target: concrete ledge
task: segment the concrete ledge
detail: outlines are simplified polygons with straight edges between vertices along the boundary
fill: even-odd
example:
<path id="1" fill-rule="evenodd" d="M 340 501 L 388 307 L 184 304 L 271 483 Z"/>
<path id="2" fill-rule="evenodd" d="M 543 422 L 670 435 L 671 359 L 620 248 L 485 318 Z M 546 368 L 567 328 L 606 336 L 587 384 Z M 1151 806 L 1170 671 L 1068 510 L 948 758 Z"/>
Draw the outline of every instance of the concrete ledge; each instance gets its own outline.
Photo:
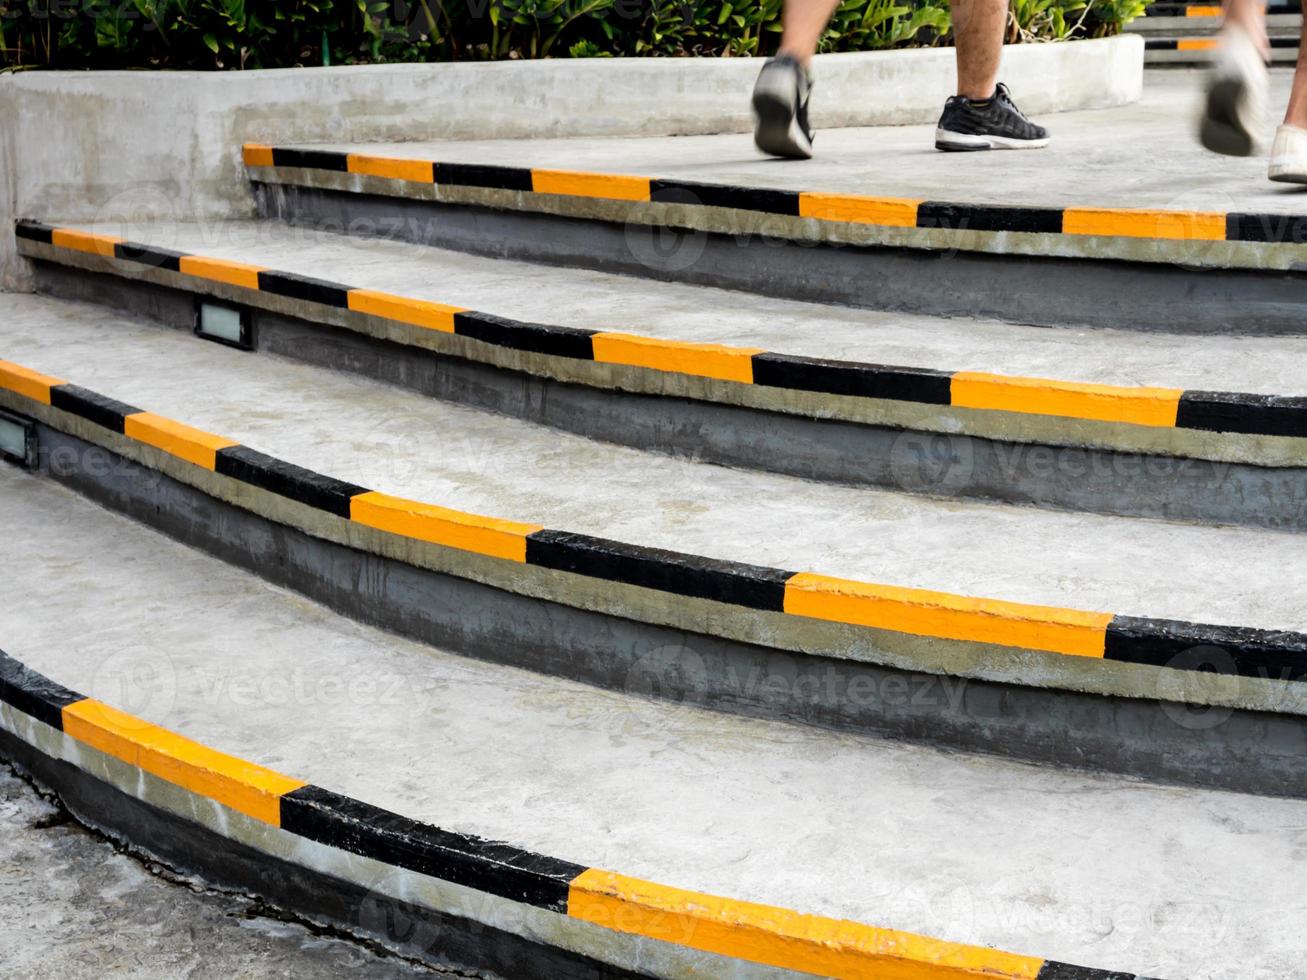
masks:
<path id="1" fill-rule="evenodd" d="M 333 139 L 359 142 L 412 139 L 711 133 L 740 131 L 749 124 L 748 94 L 760 62 L 753 59 L 574 59 L 486 64 L 406 65 L 240 72 L 40 72 L 0 77 L 0 228 L 34 213 L 83 222 L 114 214 L 122 217 L 229 216 L 252 213 L 248 189 L 242 185 L 238 148 L 241 143 Z M 952 87 L 953 51 L 943 49 L 826 55 L 817 59 L 823 95 L 816 124 L 835 127 L 933 120 Z M 1039 112 L 1118 105 L 1138 99 L 1142 88 L 1142 41 L 1124 36 L 1101 40 L 1016 46 L 1005 50 L 1005 77 L 1022 83 L 1027 109 Z M 0 289 L 27 283 L 10 243 L 0 240 Z"/>
<path id="2" fill-rule="evenodd" d="M 266 575 L 285 565 L 285 546 L 266 554 L 267 531 L 240 531 L 243 513 L 346 548 L 346 555 L 369 555 L 601 616 L 586 629 L 568 630 L 562 649 L 605 635 L 604 616 L 784 651 L 912 671 L 988 680 L 1048 692 L 1085 691 L 1139 700 L 1142 709 L 1160 696 L 1164 718 L 1175 703 L 1217 705 L 1254 711 L 1307 713 L 1299 649 L 1305 641 L 1295 634 L 1210 627 L 1015 604 L 864 584 L 649 549 L 445 510 L 382 495 L 280 462 L 233 443 L 8 364 L 0 374 L 0 402 L 42 420 L 42 466 L 92 496 L 109 492 L 107 501 Z M 405 629 L 414 616 L 388 593 L 359 595 L 357 582 L 395 583 L 398 574 L 352 574 L 343 582 L 322 582 L 322 566 L 311 550 L 302 554 L 295 584 L 392 629 Z M 499 614 L 471 615 L 466 601 L 439 610 L 446 641 L 465 648 L 464 633 L 504 621 Z M 141 474 L 79 464 L 89 459 L 81 439 L 150 468 Z M 797 710 L 866 716 L 867 706 L 819 697 Z M 1122 754 L 1113 720 L 1108 731 L 1088 734 L 1114 758 Z M 978 731 L 964 720 L 958 734 L 994 743 L 993 720 Z M 236 508 L 221 520 L 200 513 L 221 503 Z M 555 646 L 533 633 L 523 640 L 538 652 Z M 1188 740 L 1193 733 L 1171 731 L 1163 741 Z M 916 728 L 923 720 L 910 711 L 904 720 Z M 346 565 L 338 556 L 322 564 L 331 569 Z M 683 687 L 676 667 L 671 686 Z M 1082 760 L 1093 754 L 1074 744 Z M 508 619 L 521 629 L 520 614 Z"/>
<path id="3" fill-rule="evenodd" d="M 540 958 L 525 975 L 546 977 L 551 969 L 582 976 L 630 977 L 625 968 L 638 963 L 642 976 L 687 977 L 709 974 L 745 978 L 774 976 L 768 968 L 847 978 L 897 974 L 931 980 L 961 980 L 982 976 L 1011 980 L 1112 980 L 1107 972 L 958 944 L 672 888 L 535 854 L 505 843 L 440 830 L 210 749 L 58 685 L 0 652 L 0 752 L 39 774 L 129 842 L 212 871 L 216 861 L 227 859 L 221 877 L 285 900 L 304 897 L 306 883 L 328 886 L 310 905 L 317 915 L 359 898 L 359 877 L 390 871 L 381 893 L 389 899 L 414 895 L 427 916 L 451 928 L 457 941 L 438 946 L 477 968 L 489 960 L 501 968 L 543 944 Z M 479 932 L 459 904 L 477 909 L 490 930 Z M 250 872 L 282 871 L 250 880 Z"/>

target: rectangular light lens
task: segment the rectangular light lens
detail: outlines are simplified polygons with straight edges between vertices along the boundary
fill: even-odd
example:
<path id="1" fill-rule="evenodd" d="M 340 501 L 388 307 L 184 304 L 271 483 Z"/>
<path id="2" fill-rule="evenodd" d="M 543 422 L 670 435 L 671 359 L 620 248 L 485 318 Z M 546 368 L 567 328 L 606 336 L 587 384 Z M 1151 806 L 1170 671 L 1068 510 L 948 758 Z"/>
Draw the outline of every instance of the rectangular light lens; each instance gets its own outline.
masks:
<path id="1" fill-rule="evenodd" d="M 35 465 L 35 425 L 29 421 L 0 411 L 0 456 L 30 468 Z"/>
<path id="2" fill-rule="evenodd" d="M 243 316 L 241 310 L 201 302 L 199 311 L 198 332 L 206 336 L 239 346 L 245 346 L 246 342 Z"/>

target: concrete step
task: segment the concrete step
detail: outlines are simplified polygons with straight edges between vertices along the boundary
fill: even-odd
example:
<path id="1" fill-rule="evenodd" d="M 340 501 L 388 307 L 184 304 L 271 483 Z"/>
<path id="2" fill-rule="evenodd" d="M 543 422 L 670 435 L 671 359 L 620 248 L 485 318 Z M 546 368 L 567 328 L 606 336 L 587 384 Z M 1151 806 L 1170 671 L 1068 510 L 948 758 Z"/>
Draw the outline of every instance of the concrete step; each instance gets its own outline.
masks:
<path id="1" fill-rule="evenodd" d="M 1281 980 L 1298 970 L 1299 940 L 1282 923 L 1301 901 L 1303 804 L 1069 773 L 668 705 L 466 659 L 355 624 L 12 467 L 0 467 L 0 515 L 8 568 L 0 675 L 0 749 L 58 792 L 79 818 L 129 840 L 166 865 L 438 965 L 515 976 L 921 977 L 1116 980 L 1129 976 Z M 1075 970 L 1044 958 L 1120 971 Z"/>
<path id="2" fill-rule="evenodd" d="M 1302 208 L 1266 181 L 1264 160 L 1222 160 L 1218 170 L 1197 143 L 1185 105 L 1199 98 L 1199 78 L 1155 72 L 1139 105 L 1100 112 L 1067 113 L 1052 120 L 1054 143 L 1038 153 L 955 155 L 934 152 L 932 127 L 890 127 L 825 131 L 814 161 L 782 162 L 760 158 L 747 135 L 654 139 L 490 141 L 353 145 L 247 146 L 244 159 L 264 214 L 308 225 L 377 233 L 427 244 L 745 289 L 772 295 L 924 313 L 991 315 L 1019 322 L 1209 331 L 1274 332 L 1301 332 Z M 1037 80 L 1011 79 L 1017 99 Z M 1288 74 L 1275 75 L 1276 99 L 1287 91 Z M 1176 183 L 1175 173 L 1204 174 L 1203 180 Z"/>
<path id="3" fill-rule="evenodd" d="M 376 383 L 273 357 L 262 358 L 48 298 L 7 297 L 0 338 L 13 365 L 0 372 L 0 404 L 34 421 L 41 471 L 182 538 L 369 621 L 472 654 L 620 688 L 641 662 L 656 667 L 656 693 L 718 707 L 844 728 L 879 731 L 1039 759 L 1277 793 L 1300 793 L 1307 618 L 1293 583 L 1307 575 L 1296 536 L 1070 514 L 838 487 L 648 455 L 424 398 Z M 897 703 L 882 686 L 890 676 L 928 687 L 947 677 L 972 678 L 965 705 Z M 1222 723 L 1208 728 L 1176 724 L 1174 713 L 1215 706 Z"/>
<path id="4" fill-rule="evenodd" d="M 1216 37 L 1150 37 L 1146 42 L 1145 58 L 1148 64 L 1204 64 L 1209 62 L 1219 42 Z M 1280 35 L 1273 35 L 1269 38 L 1271 49 L 1271 60 L 1273 64 L 1293 64 L 1298 59 L 1299 33 L 1294 31 Z"/>
<path id="5" fill-rule="evenodd" d="M 1224 20 L 1220 5 L 1190 5 L 1175 8 L 1168 13 L 1150 13 L 1129 23 L 1126 27 L 1127 32 L 1147 35 L 1166 34 L 1177 36 L 1211 36 L 1218 32 Z M 1298 37 L 1302 26 L 1302 15 L 1297 12 L 1269 12 L 1266 18 L 1267 31 L 1273 35 Z"/>
<path id="6" fill-rule="evenodd" d="M 429 249 L 254 222 L 61 229 L 27 224 L 18 229 L 23 253 L 38 261 L 38 286 L 51 294 L 117 305 L 190 330 L 198 298 L 237 303 L 247 319 L 251 346 L 637 448 L 809 478 L 972 498 L 991 498 L 1078 510 L 1304 531 L 1307 513 L 1298 503 L 1307 491 L 1307 410 L 1296 368 L 1307 351 L 1303 337 L 1198 337 L 1119 330 L 1043 330 L 992 321 L 859 311 Z"/>

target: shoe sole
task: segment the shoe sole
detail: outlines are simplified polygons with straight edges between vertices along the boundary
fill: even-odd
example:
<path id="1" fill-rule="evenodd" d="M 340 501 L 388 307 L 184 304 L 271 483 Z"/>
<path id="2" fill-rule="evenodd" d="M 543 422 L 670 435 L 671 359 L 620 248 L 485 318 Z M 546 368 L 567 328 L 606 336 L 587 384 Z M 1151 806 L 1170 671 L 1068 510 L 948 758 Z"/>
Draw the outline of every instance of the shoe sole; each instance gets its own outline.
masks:
<path id="1" fill-rule="evenodd" d="M 1241 117 L 1239 107 L 1245 96 L 1245 84 L 1237 78 L 1225 78 L 1213 82 L 1208 90 L 1205 108 L 1200 129 L 1200 143 L 1209 151 L 1228 156 L 1245 157 L 1253 155 L 1256 151 L 1256 140 Z"/>
<path id="2" fill-rule="evenodd" d="M 1272 169 L 1268 174 L 1268 179 L 1274 182 L 1296 184 L 1302 185 L 1307 184 L 1307 172 L 1302 169 L 1286 169 L 1279 171 Z"/>
<path id="3" fill-rule="evenodd" d="M 753 105 L 756 121 L 754 137 L 756 146 L 763 152 L 773 156 L 792 159 L 808 159 L 812 157 L 812 143 L 799 125 L 793 99 L 779 92 L 766 90 L 760 80 L 759 90 L 754 92 Z"/>
<path id="4" fill-rule="evenodd" d="M 1017 150 L 1026 149 L 1037 149 L 1047 147 L 1050 141 L 1049 137 L 1033 140 L 1027 140 L 1005 137 L 955 133 L 937 128 L 935 143 L 937 149 L 948 152 L 970 152 L 1003 149 Z"/>

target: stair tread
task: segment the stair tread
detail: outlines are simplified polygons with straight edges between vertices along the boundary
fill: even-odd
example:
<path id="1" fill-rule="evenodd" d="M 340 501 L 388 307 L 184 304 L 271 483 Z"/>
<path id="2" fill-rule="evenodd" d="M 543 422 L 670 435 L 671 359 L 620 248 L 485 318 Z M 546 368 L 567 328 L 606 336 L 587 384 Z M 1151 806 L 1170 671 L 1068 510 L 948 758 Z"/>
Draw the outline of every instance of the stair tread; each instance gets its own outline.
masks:
<path id="1" fill-rule="evenodd" d="M 349 621 L 110 512 L 48 481 L 0 466 L 0 515 L 9 566 L 23 571 L 6 589 L 4 649 L 53 680 L 206 745 L 418 820 L 662 883 L 964 941 L 1164 977 L 1236 975 L 1251 980 L 1291 975 L 1299 962 L 1297 938 L 1271 911 L 1295 908 L 1306 859 L 1298 842 L 1307 804 L 1064 772 L 652 702 L 446 654 Z"/>
<path id="2" fill-rule="evenodd" d="M 858 489 L 668 458 L 592 441 L 277 357 L 249 355 L 153 325 L 108 315 L 101 308 L 11 294 L 1 298 L 0 350 L 5 358 L 360 486 L 464 511 L 692 554 L 879 583 L 1069 608 L 1217 624 L 1307 630 L 1307 565 L 1294 535 L 1056 512 L 998 504 L 950 501 L 881 490 Z M 1037 456 L 1015 455 L 1013 465 L 1058 466 L 1056 453 L 1042 448 Z"/>
<path id="3" fill-rule="evenodd" d="M 1154 70 L 1147 75 L 1141 101 L 1105 112 L 1089 109 L 1043 117 L 1054 135 L 1050 146 L 1035 153 L 942 154 L 933 149 L 933 125 L 832 129 L 819 133 L 814 160 L 788 163 L 761 157 L 748 134 L 688 137 L 454 141 L 358 144 L 327 141 L 301 145 L 307 148 L 415 159 L 626 174 L 757 187 L 970 203 L 1043 207 L 1097 207 L 1284 214 L 1303 214 L 1303 200 L 1266 182 L 1264 158 L 1213 158 L 1201 148 L 1191 127 L 1173 125 L 1187 96 L 1197 104 L 1201 88 L 1200 77 Z M 1273 71 L 1272 103 L 1284 104 L 1291 72 Z M 1019 104 L 1023 87 L 1039 84 L 1036 79 L 1008 78 Z M 813 99 L 822 98 L 819 78 Z"/>
<path id="4" fill-rule="evenodd" d="M 1037 328 L 994 321 L 874 311 L 767 298 L 741 292 L 479 256 L 379 239 L 365 239 L 254 220 L 199 224 L 182 222 L 75 224 L 71 226 L 116 236 L 139 244 L 235 261 L 531 322 L 629 333 L 661 339 L 759 349 L 790 355 L 951 371 L 977 371 L 1075 382 L 1293 396 L 1307 394 L 1298 365 L 1307 354 L 1307 337 L 1198 336 L 1093 328 Z"/>

